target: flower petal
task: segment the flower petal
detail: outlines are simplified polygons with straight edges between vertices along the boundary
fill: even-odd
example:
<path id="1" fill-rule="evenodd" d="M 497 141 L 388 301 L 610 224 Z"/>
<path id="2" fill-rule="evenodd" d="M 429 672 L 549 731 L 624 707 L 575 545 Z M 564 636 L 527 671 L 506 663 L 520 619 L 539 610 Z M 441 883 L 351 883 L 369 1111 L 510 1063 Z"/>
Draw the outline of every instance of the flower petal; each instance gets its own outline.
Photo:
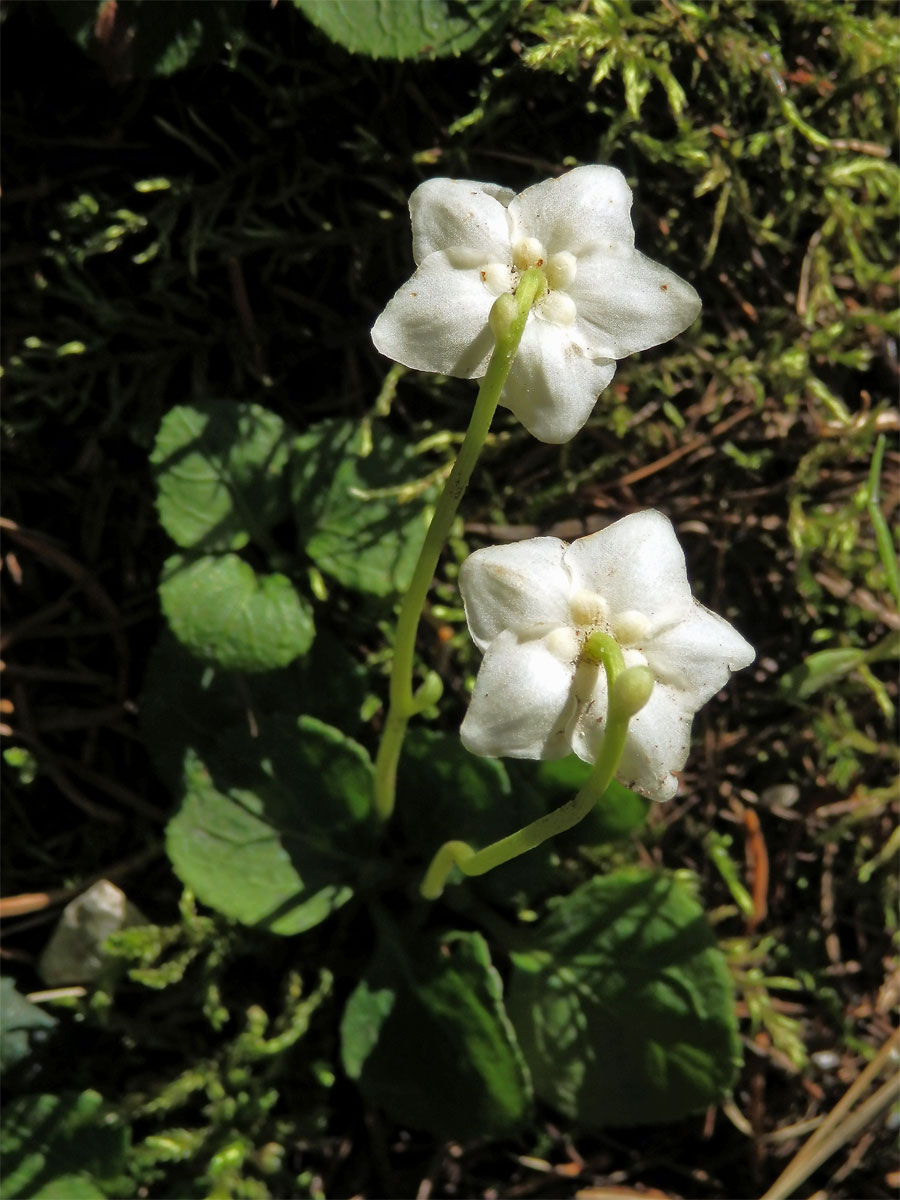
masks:
<path id="1" fill-rule="evenodd" d="M 420 265 L 430 253 L 465 247 L 479 252 L 480 265 L 492 261 L 510 262 L 510 233 L 507 206 L 514 196 L 512 190 L 491 184 L 445 178 L 435 178 L 424 182 L 415 189 L 409 202 L 412 223 L 414 260 Z"/>
<path id="2" fill-rule="evenodd" d="M 513 241 L 526 237 L 536 237 L 550 255 L 565 250 L 576 256 L 596 243 L 620 242 L 631 248 L 635 242 L 630 214 L 632 194 L 621 172 L 610 166 L 591 165 L 576 168 L 560 176 L 531 186 L 510 202 L 509 211 L 514 223 Z"/>
<path id="3" fill-rule="evenodd" d="M 637 611 L 649 619 L 651 630 L 690 617 L 693 602 L 687 577 L 684 556 L 670 520 L 658 511 L 648 510 L 624 517 L 605 529 L 572 542 L 565 553 L 565 564 L 571 575 L 573 591 L 582 589 L 600 594 L 607 602 L 614 618 L 617 613 Z M 647 651 L 643 643 L 636 648 Z"/>
<path id="4" fill-rule="evenodd" d="M 646 642 L 644 654 L 656 678 L 678 690 L 682 694 L 684 706 L 696 710 L 725 685 L 731 673 L 749 665 L 755 659 L 755 652 L 746 640 L 724 619 L 694 600 L 692 611 L 688 618 L 670 627 Z"/>
<path id="5" fill-rule="evenodd" d="M 625 748 L 616 773 L 619 780 L 632 789 L 654 800 L 669 800 L 675 795 L 679 783 L 673 772 L 681 770 L 686 762 L 690 748 L 693 711 L 684 709 L 675 693 L 664 684 L 656 683 L 647 704 L 631 719 Z"/>
<path id="6" fill-rule="evenodd" d="M 700 312 L 701 302 L 693 287 L 667 268 L 637 252 L 623 256 L 618 247 L 609 248 L 595 248 L 579 258 L 575 279 L 567 290 L 578 308 L 577 335 L 589 354 L 619 359 L 669 340 L 687 328 Z"/>
<path id="7" fill-rule="evenodd" d="M 489 313 L 495 298 L 482 281 L 477 269 L 455 267 L 445 252 L 428 255 L 415 273 L 396 293 L 376 321 L 371 334 L 375 346 L 382 354 L 412 368 L 466 378 L 483 376 L 495 342 L 488 324 Z"/>
<path id="8" fill-rule="evenodd" d="M 470 752 L 483 756 L 543 759 L 564 757 L 570 748 L 564 732 L 574 701 L 571 697 L 572 669 L 553 655 L 540 639 L 520 641 L 514 633 L 507 631 L 500 634 L 489 646 L 478 674 L 472 699 L 460 731 L 462 742 Z"/>
<path id="9" fill-rule="evenodd" d="M 569 606 L 569 576 L 562 563 L 566 543 L 551 537 L 539 537 L 520 542 L 481 549 L 470 555 L 460 568 L 459 583 L 471 636 L 481 651 L 505 629 L 524 635 L 536 627 L 547 626 L 557 627 L 571 625 Z"/>
<path id="10" fill-rule="evenodd" d="M 573 340 L 569 330 L 532 315 L 529 320 L 500 401 L 510 409 L 532 435 L 543 442 L 557 444 L 569 441 L 582 427 L 589 417 L 600 393 L 607 387 L 615 372 L 615 362 L 587 358 Z"/>
<path id="11" fill-rule="evenodd" d="M 677 694 L 665 685 L 656 682 L 647 705 L 631 719 L 625 747 L 615 776 L 628 787 L 654 800 L 669 800 L 677 791 L 677 780 L 673 773 L 684 766 L 690 747 L 690 735 L 693 713 L 684 709 Z M 605 674 L 601 670 L 593 703 L 583 707 L 570 732 L 573 751 L 584 761 L 596 762 L 605 727 L 606 705 Z"/>

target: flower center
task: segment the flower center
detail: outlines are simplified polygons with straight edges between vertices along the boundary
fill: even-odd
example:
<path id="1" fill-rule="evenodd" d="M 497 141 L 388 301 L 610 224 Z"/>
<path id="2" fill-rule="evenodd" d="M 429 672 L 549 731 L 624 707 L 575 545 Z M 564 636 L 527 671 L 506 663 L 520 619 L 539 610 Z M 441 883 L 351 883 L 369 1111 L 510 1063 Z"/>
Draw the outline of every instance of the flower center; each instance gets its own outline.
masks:
<path id="1" fill-rule="evenodd" d="M 576 304 L 565 290 L 574 282 L 577 270 L 577 259 L 565 250 L 549 256 L 539 238 L 523 237 L 512 246 L 512 264 L 497 262 L 487 263 L 479 269 L 482 282 L 492 295 L 497 296 L 507 292 L 514 293 L 522 273 L 533 268 L 541 269 L 548 286 L 543 296 L 534 304 L 535 311 L 542 319 L 558 326 L 571 326 L 577 318 Z"/>
<path id="2" fill-rule="evenodd" d="M 572 594 L 569 601 L 574 636 L 579 648 L 577 657 L 584 659 L 584 647 L 594 630 L 610 634 L 623 649 L 629 651 L 628 658 L 637 661 L 645 661 L 638 649 L 650 634 L 651 624 L 647 616 L 638 610 L 625 610 L 611 615 L 609 602 L 600 594 L 589 590 L 579 589 Z M 561 650 L 563 640 L 559 638 Z"/>

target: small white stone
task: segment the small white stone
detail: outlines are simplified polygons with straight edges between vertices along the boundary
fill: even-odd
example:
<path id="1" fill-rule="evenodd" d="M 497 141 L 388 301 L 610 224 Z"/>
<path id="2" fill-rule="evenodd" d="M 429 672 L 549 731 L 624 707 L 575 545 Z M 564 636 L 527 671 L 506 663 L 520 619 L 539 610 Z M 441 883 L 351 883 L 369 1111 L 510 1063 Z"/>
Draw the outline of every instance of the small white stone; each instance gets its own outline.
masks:
<path id="1" fill-rule="evenodd" d="M 592 629 L 605 624 L 608 620 L 609 606 L 607 602 L 600 594 L 583 589 L 574 592 L 569 601 L 572 618 L 577 627 Z"/>
<path id="2" fill-rule="evenodd" d="M 577 261 L 574 255 L 567 251 L 561 251 L 551 256 L 546 264 L 545 271 L 550 289 L 567 289 L 575 279 L 577 270 Z"/>
<path id="3" fill-rule="evenodd" d="M 650 630 L 650 621 L 642 612 L 635 610 L 626 610 L 614 616 L 611 623 L 613 634 L 620 645 L 632 645 L 640 643 L 645 640 Z"/>
<path id="4" fill-rule="evenodd" d="M 99 977 L 107 960 L 103 945 L 108 936 L 125 928 L 149 923 L 119 888 L 107 880 L 99 880 L 66 906 L 56 928 L 39 961 L 38 972 L 48 986 L 91 983 Z"/>
<path id="5" fill-rule="evenodd" d="M 822 1050 L 814 1052 L 811 1056 L 812 1060 L 819 1069 L 825 1071 L 831 1071 L 837 1068 L 840 1064 L 840 1057 L 834 1050 Z"/>
<path id="6" fill-rule="evenodd" d="M 540 303 L 538 311 L 544 319 L 558 326 L 569 326 L 573 324 L 577 315 L 576 305 L 572 299 L 563 292 L 551 291 Z"/>
<path id="7" fill-rule="evenodd" d="M 536 237 L 526 237 L 517 242 L 513 248 L 513 263 L 521 272 L 531 267 L 543 265 L 546 260 L 546 253 L 542 243 Z"/>

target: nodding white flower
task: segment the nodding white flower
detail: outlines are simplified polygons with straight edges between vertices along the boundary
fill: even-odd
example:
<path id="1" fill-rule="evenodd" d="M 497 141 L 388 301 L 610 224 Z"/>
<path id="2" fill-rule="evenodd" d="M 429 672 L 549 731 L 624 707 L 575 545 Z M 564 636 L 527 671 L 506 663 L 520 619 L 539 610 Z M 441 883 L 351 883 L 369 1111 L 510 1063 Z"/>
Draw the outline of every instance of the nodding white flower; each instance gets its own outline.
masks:
<path id="1" fill-rule="evenodd" d="M 671 339 L 693 322 L 702 306 L 691 285 L 636 250 L 630 214 L 633 194 L 616 168 L 594 165 L 579 167 L 516 194 L 498 185 L 442 178 L 425 181 L 410 197 L 415 275 L 399 289 L 375 323 L 371 334 L 377 350 L 408 367 L 472 379 L 484 375 L 495 342 L 487 321 L 492 305 L 501 294 L 514 292 L 521 272 L 530 267 L 542 268 L 546 289 L 532 309 L 501 400 L 537 439 L 555 444 L 570 440 L 586 422 L 599 395 L 614 377 L 616 360 Z"/>
<path id="2" fill-rule="evenodd" d="M 473 753 L 493 757 L 553 759 L 574 751 L 583 761 L 594 762 L 604 732 L 607 710 L 606 670 L 582 650 L 596 629 L 615 637 L 627 667 L 645 663 L 655 677 L 649 701 L 630 721 L 625 749 L 617 771 L 618 779 L 650 798 L 662 800 L 673 797 L 678 785 L 673 772 L 682 768 L 688 755 L 693 714 L 725 684 L 731 672 L 751 664 L 755 651 L 730 624 L 692 598 L 683 553 L 669 519 L 653 510 L 627 516 L 601 531 L 568 544 L 550 536 L 475 551 L 461 567 L 460 585 L 471 636 L 484 654 L 470 706 L 461 728 L 462 743 Z"/>

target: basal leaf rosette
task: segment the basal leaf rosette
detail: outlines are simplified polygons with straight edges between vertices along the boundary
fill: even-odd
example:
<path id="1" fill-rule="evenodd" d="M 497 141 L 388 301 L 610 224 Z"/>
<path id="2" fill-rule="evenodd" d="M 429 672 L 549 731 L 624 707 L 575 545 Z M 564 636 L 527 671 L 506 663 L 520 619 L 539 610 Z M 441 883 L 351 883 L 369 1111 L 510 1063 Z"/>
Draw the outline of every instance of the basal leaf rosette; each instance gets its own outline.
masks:
<path id="1" fill-rule="evenodd" d="M 691 594 L 683 553 L 669 519 L 653 510 L 626 516 L 602 531 L 568 544 L 550 536 L 475 551 L 461 566 L 460 585 L 471 636 L 484 655 L 461 734 L 464 745 L 476 755 L 553 760 L 574 751 L 583 761 L 595 762 L 605 730 L 608 704 L 607 679 L 604 669 L 584 648 L 595 630 L 614 637 L 627 667 L 647 665 L 655 680 L 649 700 L 631 720 L 616 777 L 630 788 L 656 801 L 671 798 L 678 788 L 675 774 L 686 762 L 694 713 L 726 683 L 731 673 L 752 663 L 755 651 L 728 622 L 699 603 Z"/>
<path id="2" fill-rule="evenodd" d="M 587 421 L 599 395 L 613 379 L 617 360 L 671 339 L 691 324 L 701 310 L 698 295 L 687 282 L 636 250 L 630 212 L 633 196 L 620 171 L 610 166 L 583 166 L 514 194 L 510 189 L 487 183 L 440 178 L 423 182 L 410 197 L 415 273 L 396 293 L 372 328 L 373 342 L 382 353 L 409 367 L 464 378 L 483 376 L 495 343 L 487 319 L 498 296 L 514 293 L 522 272 L 538 266 L 544 274 L 545 289 L 529 313 L 527 325 L 501 400 L 537 439 L 556 444 L 570 440 Z"/>

